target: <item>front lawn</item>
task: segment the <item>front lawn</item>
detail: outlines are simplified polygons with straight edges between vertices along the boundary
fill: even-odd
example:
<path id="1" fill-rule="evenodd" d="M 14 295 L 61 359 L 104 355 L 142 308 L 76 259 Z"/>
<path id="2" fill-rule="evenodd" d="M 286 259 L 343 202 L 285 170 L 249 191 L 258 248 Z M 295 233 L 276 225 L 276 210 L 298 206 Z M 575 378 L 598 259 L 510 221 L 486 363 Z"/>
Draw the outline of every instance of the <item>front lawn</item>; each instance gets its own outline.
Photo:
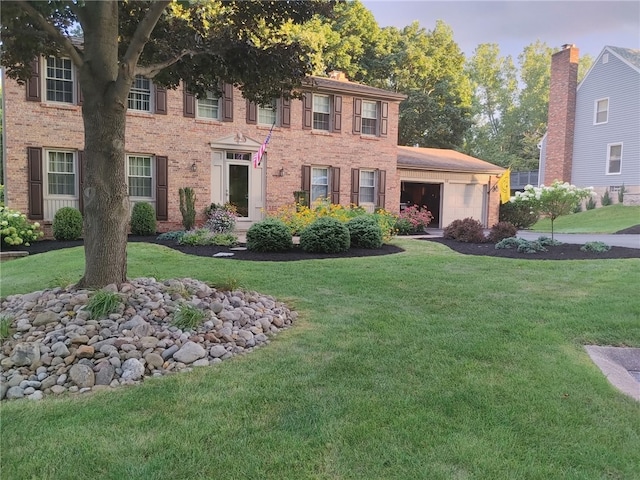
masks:
<path id="1" fill-rule="evenodd" d="M 301 313 L 297 326 L 277 336 L 269 346 L 211 367 L 146 381 L 142 385 L 83 396 L 3 403 L 1 407 L 1 477 L 51 479 L 169 479 L 221 478 L 238 479 L 548 479 L 637 478 L 640 461 L 640 404 L 613 389 L 582 348 L 583 344 L 640 346 L 640 305 L 636 300 L 640 259 L 577 261 L 535 261 L 460 255 L 437 243 L 404 239 L 396 242 L 407 252 L 389 256 L 288 262 L 253 262 L 188 256 L 158 245 L 129 244 L 129 276 L 192 277 L 219 285 L 237 285 L 278 297 Z M 1 264 L 1 296 L 32 291 L 79 279 L 84 267 L 81 247 L 37 255 Z"/>
<path id="2" fill-rule="evenodd" d="M 572 214 L 558 217 L 554 222 L 554 233 L 596 233 L 611 234 L 630 227 L 640 225 L 640 206 L 627 206 L 616 204 Z M 543 218 L 530 228 L 531 230 L 542 232 L 551 232 L 551 222 L 549 218 Z"/>

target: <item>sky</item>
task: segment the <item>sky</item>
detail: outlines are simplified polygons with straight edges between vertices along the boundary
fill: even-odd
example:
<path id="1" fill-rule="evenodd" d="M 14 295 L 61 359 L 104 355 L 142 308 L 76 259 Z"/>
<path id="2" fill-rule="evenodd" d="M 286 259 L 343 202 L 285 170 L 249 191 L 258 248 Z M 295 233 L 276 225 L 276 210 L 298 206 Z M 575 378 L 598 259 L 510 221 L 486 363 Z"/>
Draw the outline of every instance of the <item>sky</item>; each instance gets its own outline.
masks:
<path id="1" fill-rule="evenodd" d="M 564 1 L 535 1 L 523 0 L 487 1 L 375 0 L 362 0 L 363 5 L 372 12 L 380 27 L 392 26 L 402 28 L 417 20 L 424 29 L 433 30 L 437 20 L 442 20 L 452 28 L 455 40 L 468 59 L 480 43 L 498 43 L 502 56 L 511 55 L 516 63 L 525 46 L 540 40 L 556 50 L 565 44 L 576 44 L 581 56 L 588 54 L 595 59 L 606 45 L 640 49 L 640 1 L 586 1 L 582 0 Z"/>

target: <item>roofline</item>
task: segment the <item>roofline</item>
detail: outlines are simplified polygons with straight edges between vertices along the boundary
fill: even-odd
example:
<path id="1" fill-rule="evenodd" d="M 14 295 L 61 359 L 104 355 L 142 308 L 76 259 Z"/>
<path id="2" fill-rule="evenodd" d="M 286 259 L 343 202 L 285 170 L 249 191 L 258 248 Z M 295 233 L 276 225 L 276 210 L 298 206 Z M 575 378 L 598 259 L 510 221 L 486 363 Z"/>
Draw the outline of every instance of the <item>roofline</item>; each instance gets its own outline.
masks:
<path id="1" fill-rule="evenodd" d="M 580 89 L 582 85 L 591 73 L 592 71 L 599 62 L 604 53 L 610 53 L 627 65 L 640 74 L 640 68 L 639 68 L 631 63 L 626 59 L 611 49 L 610 46 L 604 46 L 602 50 L 598 55 L 578 86 L 577 85 L 576 92 Z M 619 48 L 624 48 L 623 46 Z"/>
<path id="2" fill-rule="evenodd" d="M 346 81 L 333 80 L 325 77 L 309 76 L 305 78 L 306 82 L 299 88 L 306 90 L 314 90 L 328 92 L 334 92 L 353 95 L 366 96 L 376 98 L 382 98 L 391 100 L 402 101 L 406 99 L 407 95 L 390 91 L 367 85 Z M 319 79 L 323 81 L 331 82 L 331 87 L 320 85 L 314 82 L 314 79 Z M 358 90 L 359 86 L 367 90 L 365 91 Z"/>
<path id="3" fill-rule="evenodd" d="M 496 169 L 488 169 L 481 171 L 467 169 L 445 168 L 440 168 L 428 166 L 419 166 L 411 164 L 405 164 L 398 161 L 397 164 L 397 168 L 402 168 L 414 170 L 438 171 L 443 172 L 469 173 L 478 174 L 500 174 L 504 173 L 508 169 L 501 167 L 496 167 Z"/>

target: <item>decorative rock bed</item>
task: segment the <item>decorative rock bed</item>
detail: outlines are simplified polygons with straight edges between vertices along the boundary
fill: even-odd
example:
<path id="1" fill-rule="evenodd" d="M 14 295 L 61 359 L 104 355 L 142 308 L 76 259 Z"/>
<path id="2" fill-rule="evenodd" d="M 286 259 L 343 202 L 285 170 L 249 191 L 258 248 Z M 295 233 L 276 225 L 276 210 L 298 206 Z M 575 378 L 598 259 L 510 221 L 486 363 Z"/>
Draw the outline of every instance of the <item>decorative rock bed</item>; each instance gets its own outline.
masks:
<path id="1" fill-rule="evenodd" d="M 3 342 L 0 351 L 0 400 L 25 398 L 37 400 L 48 394 L 79 393 L 139 383 L 146 377 L 156 377 L 201 366 L 214 365 L 237 354 L 245 353 L 269 342 L 270 336 L 291 325 L 298 315 L 272 297 L 253 292 L 216 290 L 199 281 L 188 278 L 159 282 L 152 278 L 139 278 L 123 284 L 120 288 L 110 284 L 105 290 L 117 292 L 121 299 L 116 312 L 104 318 L 92 319 L 86 305 L 91 295 L 91 291 L 58 288 L 7 297 L 1 304 L 0 315 L 11 318 L 15 333 Z M 184 331 L 172 325 L 174 312 L 186 302 L 203 311 L 206 317 L 198 330 Z"/>

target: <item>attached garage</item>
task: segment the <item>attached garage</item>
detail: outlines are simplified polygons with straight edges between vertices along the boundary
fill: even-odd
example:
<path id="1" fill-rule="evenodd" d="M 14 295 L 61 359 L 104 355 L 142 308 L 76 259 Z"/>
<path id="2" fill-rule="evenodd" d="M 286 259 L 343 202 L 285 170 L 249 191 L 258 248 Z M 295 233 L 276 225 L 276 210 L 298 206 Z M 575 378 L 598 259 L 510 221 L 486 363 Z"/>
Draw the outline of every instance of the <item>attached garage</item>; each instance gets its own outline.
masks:
<path id="1" fill-rule="evenodd" d="M 434 216 L 431 227 L 444 228 L 454 220 L 470 217 L 479 221 L 487 228 L 498 222 L 500 198 L 496 185 L 499 177 L 506 169 L 453 150 L 398 146 L 398 174 L 401 185 L 401 208 L 414 204 L 427 207 Z"/>

